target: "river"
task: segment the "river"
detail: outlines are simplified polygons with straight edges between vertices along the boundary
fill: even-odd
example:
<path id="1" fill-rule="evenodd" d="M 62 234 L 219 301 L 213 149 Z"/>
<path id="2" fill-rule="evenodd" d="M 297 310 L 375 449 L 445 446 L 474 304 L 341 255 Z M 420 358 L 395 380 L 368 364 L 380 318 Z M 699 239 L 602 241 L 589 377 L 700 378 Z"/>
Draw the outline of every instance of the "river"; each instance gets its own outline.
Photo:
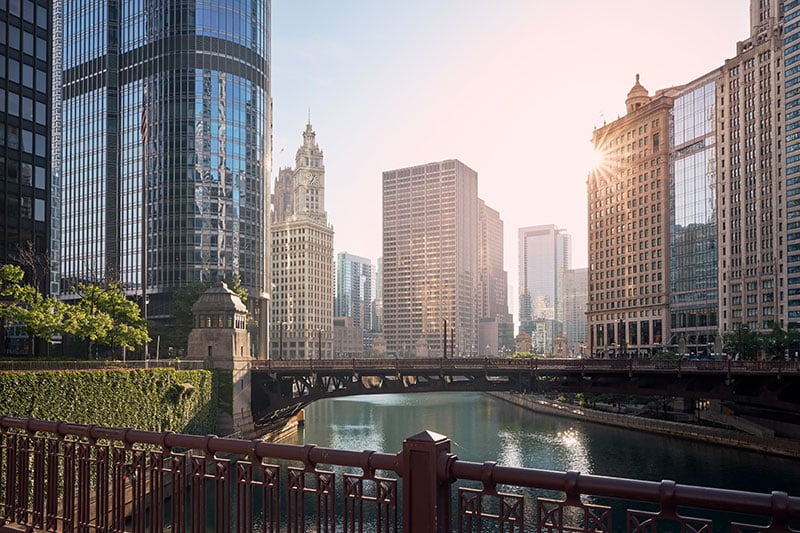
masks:
<path id="1" fill-rule="evenodd" d="M 460 459 L 478 462 L 493 460 L 502 465 L 564 471 L 573 470 L 584 473 L 658 481 L 670 478 L 678 483 L 762 492 L 784 491 L 793 496 L 800 496 L 800 461 L 699 442 L 623 429 L 536 413 L 480 393 L 423 393 L 360 396 L 318 401 L 306 408 L 305 426 L 289 442 L 353 450 L 374 450 L 392 453 L 400 451 L 405 438 L 428 429 L 450 437 L 453 451 Z"/>

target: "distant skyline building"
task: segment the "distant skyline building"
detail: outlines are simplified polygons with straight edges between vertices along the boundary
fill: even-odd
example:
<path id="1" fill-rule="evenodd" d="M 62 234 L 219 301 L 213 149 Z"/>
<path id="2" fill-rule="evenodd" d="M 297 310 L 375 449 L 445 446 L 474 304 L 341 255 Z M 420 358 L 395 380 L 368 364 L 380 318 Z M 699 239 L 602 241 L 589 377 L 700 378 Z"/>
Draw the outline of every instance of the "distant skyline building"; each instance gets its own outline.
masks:
<path id="1" fill-rule="evenodd" d="M 319 148 L 312 126 L 308 123 L 303 134 L 303 142 L 296 152 L 294 168 L 281 168 L 275 182 L 272 203 L 271 243 L 272 283 L 270 334 L 271 342 L 270 358 L 299 359 L 332 358 L 334 342 L 333 319 L 334 286 L 333 227 L 328 221 L 325 209 L 325 172 L 323 151 Z"/>
<path id="2" fill-rule="evenodd" d="M 495 356 L 511 349 L 513 345 L 513 318 L 508 310 L 508 277 L 504 267 L 503 222 L 498 211 L 486 205 L 484 201 L 479 199 L 478 217 L 479 227 L 478 267 L 479 271 L 478 281 L 480 298 L 479 313 L 479 339 L 478 343 L 480 355 L 487 356 Z"/>
<path id="3" fill-rule="evenodd" d="M 622 356 L 629 352 L 657 350 L 670 340 L 669 321 L 670 133 L 670 127 L 673 98 L 664 92 L 658 92 L 652 98 L 640 82 L 638 76 L 626 99 L 627 114 L 593 131 L 592 144 L 603 157 L 602 163 L 590 173 L 587 181 L 589 234 L 589 298 L 587 314 L 591 355 Z"/>
<path id="4" fill-rule="evenodd" d="M 564 288 L 562 292 L 564 313 L 563 332 L 567 340 L 567 353 L 571 355 L 587 355 L 588 329 L 586 316 L 588 297 L 588 268 L 583 268 L 567 270 L 565 278 Z"/>
<path id="5" fill-rule="evenodd" d="M 531 336 L 532 347 L 539 353 L 552 353 L 554 337 L 562 333 L 564 315 L 563 300 L 564 276 L 571 267 L 571 236 L 564 230 L 554 225 L 539 225 L 520 228 L 518 232 L 519 299 L 520 327 Z"/>
<path id="6" fill-rule="evenodd" d="M 75 283 L 119 279 L 130 295 L 148 292 L 148 318 L 169 320 L 172 314 L 170 293 L 195 281 L 207 282 L 238 276 L 250 295 L 247 302 L 262 335 L 255 340 L 257 357 L 266 357 L 268 204 L 271 167 L 270 0 L 212 0 L 208 2 L 107 2 L 103 0 L 59 0 L 63 13 L 61 88 L 57 95 L 63 134 L 61 141 L 61 293 L 68 299 Z"/>
<path id="7" fill-rule="evenodd" d="M 334 317 L 351 317 L 353 327 L 359 328 L 363 331 L 373 331 L 374 280 L 375 275 L 372 263 L 369 259 L 345 252 L 341 252 L 336 255 L 336 266 L 334 308 Z"/>
<path id="8" fill-rule="evenodd" d="M 410 357 L 420 353 L 443 355 L 443 340 L 446 333 L 455 334 L 456 354 L 473 355 L 477 353 L 479 303 L 478 292 L 478 218 L 477 173 L 460 161 L 452 159 L 383 172 L 383 329 L 387 353 L 403 357 Z"/>
<path id="9" fill-rule="evenodd" d="M 559 291 L 563 283 L 563 275 L 571 266 L 571 235 L 553 225 L 540 225 L 520 228 L 518 232 L 519 240 L 519 305 L 521 322 L 537 318 L 551 319 L 561 321 L 562 313 L 559 307 Z"/>

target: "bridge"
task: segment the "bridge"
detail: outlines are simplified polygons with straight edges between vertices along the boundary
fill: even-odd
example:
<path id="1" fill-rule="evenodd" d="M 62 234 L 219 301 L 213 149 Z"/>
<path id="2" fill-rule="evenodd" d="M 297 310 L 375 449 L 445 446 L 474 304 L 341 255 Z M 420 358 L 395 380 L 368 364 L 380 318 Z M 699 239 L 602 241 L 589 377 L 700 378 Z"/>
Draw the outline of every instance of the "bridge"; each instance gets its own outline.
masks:
<path id="1" fill-rule="evenodd" d="M 460 391 L 507 391 L 558 392 L 680 397 L 693 400 L 708 399 L 730 400 L 765 408 L 800 414 L 800 361 L 697 361 L 654 359 L 444 358 L 379 359 L 278 360 L 254 361 L 251 366 L 251 407 L 256 424 L 267 425 L 292 415 L 313 401 L 336 396 L 409 392 Z"/>

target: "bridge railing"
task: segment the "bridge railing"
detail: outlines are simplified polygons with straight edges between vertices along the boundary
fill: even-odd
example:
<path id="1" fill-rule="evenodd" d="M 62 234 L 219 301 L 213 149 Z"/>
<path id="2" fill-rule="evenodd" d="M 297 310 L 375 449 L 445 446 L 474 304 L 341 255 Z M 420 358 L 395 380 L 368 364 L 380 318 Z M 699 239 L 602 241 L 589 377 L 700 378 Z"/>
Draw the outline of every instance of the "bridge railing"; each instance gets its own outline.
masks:
<path id="1" fill-rule="evenodd" d="M 5 529 L 61 531 L 207 531 L 327 531 L 433 532 L 454 531 L 656 531 L 670 521 L 679 530 L 710 531 L 720 522 L 729 523 L 729 531 L 788 531 L 800 518 L 800 498 L 779 491 L 768 494 L 592 475 L 575 472 L 559 472 L 462 461 L 450 452 L 450 439 L 429 431 L 407 438 L 400 453 L 362 452 L 209 436 L 184 435 L 0 417 L 0 525 Z"/>
<path id="2" fill-rule="evenodd" d="M 364 358 L 309 360 L 281 360 L 253 361 L 253 368 L 265 368 L 271 371 L 300 371 L 304 370 L 317 371 L 392 371 L 400 373 L 404 372 L 469 370 L 473 371 L 478 370 L 487 372 L 518 371 L 522 370 L 534 372 L 541 370 L 604 370 L 620 372 L 656 370 L 730 372 L 800 373 L 800 361 L 794 360 L 761 361 L 654 359 L 646 358 L 624 359 L 528 358 L 466 358 Z"/>

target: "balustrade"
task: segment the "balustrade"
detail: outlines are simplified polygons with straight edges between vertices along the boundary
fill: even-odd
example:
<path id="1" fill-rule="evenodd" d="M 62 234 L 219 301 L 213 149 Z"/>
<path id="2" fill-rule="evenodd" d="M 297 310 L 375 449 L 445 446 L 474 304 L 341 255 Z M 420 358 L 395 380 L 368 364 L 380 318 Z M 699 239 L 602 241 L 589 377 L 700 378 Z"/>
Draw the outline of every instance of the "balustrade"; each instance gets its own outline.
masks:
<path id="1" fill-rule="evenodd" d="M 434 532 L 455 531 L 655 531 L 668 521 L 686 531 L 711 531 L 715 520 L 706 510 L 750 515 L 754 518 L 728 520 L 731 531 L 791 531 L 800 519 L 800 498 L 780 492 L 766 494 L 629 479 L 613 478 L 574 472 L 558 472 L 461 461 L 451 452 L 449 439 L 429 431 L 407 438 L 400 453 L 364 452 L 217 437 L 163 433 L 0 417 L 0 526 L 5 530 L 88 531 L 207 531 L 324 531 Z M 623 501 L 624 509 L 611 509 L 610 501 Z"/>

